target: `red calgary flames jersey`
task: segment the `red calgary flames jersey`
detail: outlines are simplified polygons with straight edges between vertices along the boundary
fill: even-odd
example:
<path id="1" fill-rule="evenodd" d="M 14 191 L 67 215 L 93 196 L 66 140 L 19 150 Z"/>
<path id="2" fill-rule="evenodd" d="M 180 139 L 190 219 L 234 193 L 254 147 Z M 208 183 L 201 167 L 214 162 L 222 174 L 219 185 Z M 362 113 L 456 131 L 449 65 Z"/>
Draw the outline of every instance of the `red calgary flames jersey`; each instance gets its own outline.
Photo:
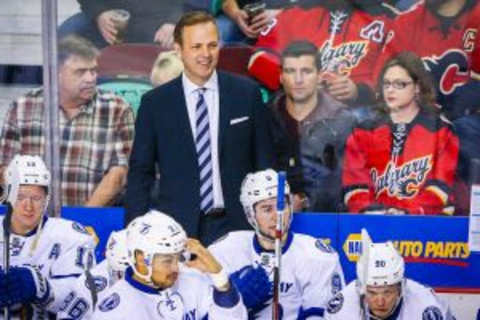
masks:
<path id="1" fill-rule="evenodd" d="M 322 71 L 327 71 L 349 76 L 356 82 L 361 82 L 372 85 L 372 70 L 379 55 L 393 20 L 385 15 L 373 15 L 355 8 L 352 12 L 341 10 L 329 10 L 323 7 L 318 7 L 307 9 L 293 7 L 282 12 L 273 21 L 268 29 L 263 31 L 255 46 L 265 50 L 254 59 L 249 68 L 250 73 L 269 88 L 276 90 L 279 86 L 280 60 L 279 55 L 292 41 L 305 40 L 310 41 L 318 46 L 322 65 Z"/>
<path id="2" fill-rule="evenodd" d="M 439 17 L 430 11 L 423 0 L 407 12 L 398 16 L 394 23 L 393 32 L 388 38 L 382 61 L 379 66 L 383 65 L 384 61 L 393 55 L 404 50 L 413 51 L 423 59 L 425 66 L 433 76 L 437 86 L 439 103 L 446 109 L 453 105 L 453 94 L 456 88 L 463 85 L 472 77 L 480 80 L 480 37 L 478 33 L 480 22 L 480 3 L 476 0 L 467 0 L 466 6 L 458 17 L 448 19 Z"/>
<path id="3" fill-rule="evenodd" d="M 421 112 L 416 117 L 411 123 L 406 126 L 406 135 L 400 152 L 396 157 L 392 156 L 392 149 L 394 145 L 394 139 L 392 130 L 393 124 L 388 117 L 379 118 L 354 129 L 347 141 L 345 153 L 342 182 L 344 189 L 344 200 L 350 212 L 359 212 L 371 210 L 377 207 L 401 209 L 411 214 L 453 214 L 449 201 L 457 163 L 459 144 L 458 138 L 451 129 L 450 125 L 440 119 L 437 115 Z"/>

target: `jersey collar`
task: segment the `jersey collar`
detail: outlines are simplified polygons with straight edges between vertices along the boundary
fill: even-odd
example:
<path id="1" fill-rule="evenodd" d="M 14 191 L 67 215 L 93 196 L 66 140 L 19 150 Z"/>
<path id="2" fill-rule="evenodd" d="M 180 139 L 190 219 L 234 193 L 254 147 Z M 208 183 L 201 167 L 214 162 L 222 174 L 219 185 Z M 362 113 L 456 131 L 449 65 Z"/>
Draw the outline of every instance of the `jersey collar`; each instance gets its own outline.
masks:
<path id="1" fill-rule="evenodd" d="M 38 227 L 38 224 L 36 227 L 24 235 L 21 236 L 25 237 L 29 237 L 35 235 L 37 231 Z M 45 214 L 42 219 L 43 219 L 42 224 L 42 226 L 45 226 L 46 222 L 47 222 L 48 218 Z"/>
<path id="2" fill-rule="evenodd" d="M 125 273 L 125 280 L 133 287 L 138 290 L 148 294 L 153 294 L 157 295 L 159 294 L 159 290 L 141 283 L 133 279 L 133 269 L 130 267 L 128 267 Z"/>
<path id="3" fill-rule="evenodd" d="M 259 242 L 256 233 L 255 236 L 253 238 L 253 245 L 254 249 L 257 254 L 261 254 L 263 252 L 273 252 L 273 250 L 267 250 L 262 247 Z M 282 249 L 282 254 L 286 253 L 290 246 L 293 240 L 294 235 L 292 231 L 291 233 L 289 230 L 286 241 L 283 246 Z"/>

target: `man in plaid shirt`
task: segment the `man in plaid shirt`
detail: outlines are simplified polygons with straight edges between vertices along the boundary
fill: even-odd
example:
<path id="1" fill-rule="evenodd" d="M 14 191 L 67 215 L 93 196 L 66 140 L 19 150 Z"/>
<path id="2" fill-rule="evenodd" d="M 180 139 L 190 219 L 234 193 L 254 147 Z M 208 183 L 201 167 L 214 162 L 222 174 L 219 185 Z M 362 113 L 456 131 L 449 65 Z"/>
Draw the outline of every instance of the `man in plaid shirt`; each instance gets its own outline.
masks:
<path id="1" fill-rule="evenodd" d="M 96 89 L 98 50 L 85 39 L 74 36 L 69 36 L 60 41 L 58 49 L 59 79 L 59 101 L 60 105 L 59 122 L 60 132 L 61 192 L 62 205 L 100 206 L 111 205 L 123 189 L 134 132 L 134 117 L 132 109 L 125 101 L 113 94 Z M 44 111 L 43 89 L 34 90 L 14 101 L 9 109 L 4 122 L 0 143 L 0 166 L 1 172 L 16 154 L 35 155 L 44 156 L 44 145 L 45 139 L 43 131 Z"/>

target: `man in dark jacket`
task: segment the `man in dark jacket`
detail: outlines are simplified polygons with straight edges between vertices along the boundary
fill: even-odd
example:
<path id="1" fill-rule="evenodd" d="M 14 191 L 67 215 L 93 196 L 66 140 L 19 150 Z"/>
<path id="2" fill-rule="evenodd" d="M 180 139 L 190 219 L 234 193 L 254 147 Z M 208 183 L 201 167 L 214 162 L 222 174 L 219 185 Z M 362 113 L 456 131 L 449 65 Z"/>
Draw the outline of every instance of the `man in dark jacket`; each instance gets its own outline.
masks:
<path id="1" fill-rule="evenodd" d="M 273 100 L 272 107 L 274 115 L 273 127 L 277 165 L 277 169 L 286 170 L 294 196 L 294 210 L 301 210 L 333 212 L 341 209 L 341 173 L 343 150 L 346 138 L 357 121 L 351 110 L 343 104 L 337 101 L 318 87 L 321 71 L 321 64 L 315 44 L 305 41 L 298 41 L 291 44 L 283 52 L 281 58 L 281 70 L 280 81 L 284 90 Z"/>
<path id="2" fill-rule="evenodd" d="M 101 48 L 117 42 L 117 37 L 118 31 L 113 20 L 114 9 L 122 9 L 130 12 L 130 17 L 123 42 L 134 42 L 147 43 L 156 42 L 165 47 L 170 49 L 173 45 L 173 32 L 174 26 L 182 13 L 183 1 L 151 0 L 78 0 L 80 6 L 81 12 L 67 19 L 60 27 L 58 33 L 60 38 L 69 34 L 74 33 L 78 34 L 92 41 L 97 47 Z"/>

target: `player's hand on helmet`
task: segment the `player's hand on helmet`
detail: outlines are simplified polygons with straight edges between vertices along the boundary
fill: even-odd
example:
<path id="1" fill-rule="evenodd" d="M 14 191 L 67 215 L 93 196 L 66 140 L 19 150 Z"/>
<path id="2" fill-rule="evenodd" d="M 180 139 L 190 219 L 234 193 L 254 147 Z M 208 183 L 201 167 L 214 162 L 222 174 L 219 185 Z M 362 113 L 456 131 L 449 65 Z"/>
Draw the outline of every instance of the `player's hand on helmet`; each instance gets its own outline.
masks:
<path id="1" fill-rule="evenodd" d="M 5 304 L 1 306 L 11 306 L 16 304 L 33 303 L 42 305 L 47 303 L 51 294 L 50 286 L 47 279 L 44 278 L 39 271 L 39 270 L 31 266 L 25 266 L 21 267 L 13 267 L 9 268 L 8 273 L 2 276 L 2 280 L 0 280 L 0 286 L 6 287 L 6 290 L 1 290 L 2 294 L 0 294 L 0 304 Z"/>
<path id="2" fill-rule="evenodd" d="M 244 304 L 248 309 L 253 310 L 263 307 L 261 306 L 273 297 L 273 293 L 272 289 L 273 285 L 266 272 L 262 267 L 258 267 L 254 268 L 253 266 L 249 265 L 231 274 L 230 279 L 234 284 L 240 293 L 242 297 Z"/>
<path id="3" fill-rule="evenodd" d="M 335 76 L 328 79 L 327 92 L 331 95 L 336 99 L 342 101 L 350 101 L 355 100 L 358 96 L 358 91 L 357 86 L 353 80 L 346 76 Z"/>
<path id="4" fill-rule="evenodd" d="M 215 258 L 199 241 L 195 239 L 189 238 L 186 244 L 186 250 L 195 256 L 195 258 L 191 260 L 186 261 L 185 264 L 189 267 L 194 268 L 205 273 L 215 274 L 219 273 L 222 269 L 221 265 Z"/>

